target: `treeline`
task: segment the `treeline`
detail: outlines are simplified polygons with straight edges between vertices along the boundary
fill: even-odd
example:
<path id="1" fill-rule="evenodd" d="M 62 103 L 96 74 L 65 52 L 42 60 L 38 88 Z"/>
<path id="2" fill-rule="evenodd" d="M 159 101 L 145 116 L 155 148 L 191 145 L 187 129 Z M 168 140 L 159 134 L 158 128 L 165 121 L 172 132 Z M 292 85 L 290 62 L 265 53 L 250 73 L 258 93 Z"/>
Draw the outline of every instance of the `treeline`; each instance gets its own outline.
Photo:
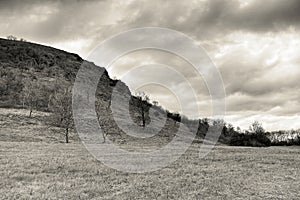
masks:
<path id="1" fill-rule="evenodd" d="M 201 137 L 205 137 L 207 132 L 209 128 L 213 128 L 214 126 L 221 127 L 221 134 L 219 138 L 219 142 L 227 144 L 233 146 L 243 146 L 262 147 L 266 147 L 271 146 L 271 140 L 266 136 L 265 131 L 260 123 L 256 122 L 255 122 L 250 126 L 249 131 L 243 132 L 238 128 L 233 127 L 231 124 L 227 124 L 224 120 L 214 120 L 202 119 L 204 120 L 199 120 L 199 125 L 197 135 Z"/>
<path id="2" fill-rule="evenodd" d="M 209 123 L 209 125 L 205 124 L 205 129 L 202 128 L 202 131 L 207 129 L 208 126 L 213 126 L 217 124 L 223 124 L 222 134 L 221 135 L 219 141 L 234 146 L 253 146 L 257 147 L 278 146 L 283 146 L 300 145 L 300 130 L 276 131 L 268 132 L 263 128 L 262 124 L 255 120 L 250 126 L 248 130 L 242 131 L 239 127 L 235 128 L 230 124 L 225 123 L 223 120 L 212 120 L 212 123 Z M 199 128 L 203 127 L 203 121 L 199 124 Z"/>
<path id="3" fill-rule="evenodd" d="M 300 145 L 300 129 L 296 130 L 285 130 L 269 132 L 266 133 L 267 137 L 270 138 L 271 142 L 272 145 L 277 146 L 287 146 L 296 145 Z"/>

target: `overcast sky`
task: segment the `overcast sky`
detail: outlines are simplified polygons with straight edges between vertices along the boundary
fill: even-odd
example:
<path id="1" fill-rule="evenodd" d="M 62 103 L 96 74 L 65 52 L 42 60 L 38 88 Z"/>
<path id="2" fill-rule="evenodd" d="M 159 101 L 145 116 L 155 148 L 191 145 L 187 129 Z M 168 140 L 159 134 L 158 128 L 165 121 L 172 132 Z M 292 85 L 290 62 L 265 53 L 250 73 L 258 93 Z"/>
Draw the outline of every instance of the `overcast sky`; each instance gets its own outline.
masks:
<path id="1" fill-rule="evenodd" d="M 226 120 L 237 126 L 246 128 L 255 120 L 261 121 L 268 130 L 300 128 L 300 52 L 300 39 L 299 35 L 300 23 L 300 0 L 294 0 L 211 0 L 170 1 L 158 0 L 131 0 L 113 1 L 79 0 L 75 1 L 35 0 L 0 0 L 0 37 L 12 35 L 34 42 L 45 44 L 71 52 L 78 53 L 82 58 L 87 58 L 90 52 L 100 43 L 109 37 L 132 28 L 150 26 L 170 28 L 181 32 L 189 36 L 205 49 L 208 55 L 221 72 L 226 90 L 227 115 Z M 180 104 L 188 104 L 190 109 L 187 115 L 194 116 L 195 107 L 199 106 L 201 113 L 200 117 L 209 116 L 211 112 L 210 97 L 204 82 L 200 77 L 196 77 L 190 65 L 178 57 L 169 53 L 150 50 L 144 50 L 124 56 L 115 62 L 109 70 L 110 75 L 122 79 L 130 86 L 131 90 L 143 90 L 150 94 L 151 99 L 157 100 L 166 107 L 172 110 L 180 109 Z M 187 79 L 198 95 L 197 105 L 189 102 L 189 97 L 185 92 L 188 85 L 171 73 L 165 73 L 162 68 L 158 76 L 157 70 L 160 65 L 154 63 L 159 63 L 173 67 Z M 141 88 L 137 83 L 139 79 L 150 80 L 156 79 L 170 82 L 168 90 L 161 85 L 147 85 Z M 185 101 L 178 103 L 171 90 L 177 90 L 185 97 Z M 139 70 L 137 66 L 146 65 Z"/>

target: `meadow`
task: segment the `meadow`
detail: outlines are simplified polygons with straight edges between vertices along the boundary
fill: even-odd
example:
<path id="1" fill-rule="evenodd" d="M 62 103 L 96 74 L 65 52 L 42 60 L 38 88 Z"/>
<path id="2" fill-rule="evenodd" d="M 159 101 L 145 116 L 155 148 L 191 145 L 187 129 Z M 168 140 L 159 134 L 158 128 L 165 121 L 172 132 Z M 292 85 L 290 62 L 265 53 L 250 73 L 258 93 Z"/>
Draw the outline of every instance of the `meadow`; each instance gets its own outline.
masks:
<path id="1" fill-rule="evenodd" d="M 192 144 L 188 151 L 175 162 L 168 166 L 157 171 L 141 174 L 133 174 L 116 171 L 104 165 L 93 157 L 83 146 L 74 132 L 71 136 L 69 144 L 65 144 L 63 136 L 57 129 L 43 124 L 40 120 L 48 114 L 38 112 L 34 113 L 32 118 L 28 119 L 26 110 L 8 109 L 0 109 L 0 199 L 300 199 L 300 146 L 259 148 L 251 147 L 235 147 L 219 145 L 204 159 L 199 159 L 199 148 L 201 144 Z"/>

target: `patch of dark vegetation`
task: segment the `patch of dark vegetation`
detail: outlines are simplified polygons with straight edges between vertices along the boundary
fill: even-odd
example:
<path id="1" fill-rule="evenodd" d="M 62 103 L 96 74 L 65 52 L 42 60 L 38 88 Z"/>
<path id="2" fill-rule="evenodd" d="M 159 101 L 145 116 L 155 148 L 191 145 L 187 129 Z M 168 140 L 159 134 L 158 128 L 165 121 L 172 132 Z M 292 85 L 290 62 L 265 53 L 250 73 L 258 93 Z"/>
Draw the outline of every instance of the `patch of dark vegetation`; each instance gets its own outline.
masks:
<path id="1" fill-rule="evenodd" d="M 270 138 L 273 147 L 274 146 L 285 146 L 300 145 L 300 131 L 299 129 L 297 130 L 280 131 L 268 132 L 266 134 L 268 138 Z"/>
<path id="2" fill-rule="evenodd" d="M 261 147 L 266 147 L 271 146 L 271 142 L 269 138 L 268 138 L 263 134 L 254 134 L 256 133 L 248 134 L 240 133 L 236 133 L 231 136 L 230 135 L 229 145 L 234 146 L 242 146 Z"/>

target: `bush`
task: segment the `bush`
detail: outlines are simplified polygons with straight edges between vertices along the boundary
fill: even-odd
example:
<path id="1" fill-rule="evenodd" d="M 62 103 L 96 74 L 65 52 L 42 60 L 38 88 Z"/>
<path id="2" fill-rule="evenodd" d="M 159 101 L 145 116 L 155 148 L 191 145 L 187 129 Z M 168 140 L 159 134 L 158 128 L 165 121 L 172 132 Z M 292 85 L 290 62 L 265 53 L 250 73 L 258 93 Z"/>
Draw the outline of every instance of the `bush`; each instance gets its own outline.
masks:
<path id="1" fill-rule="evenodd" d="M 179 113 L 172 113 L 168 111 L 167 112 L 167 117 L 173 119 L 174 121 L 181 122 L 181 117 Z"/>
<path id="2" fill-rule="evenodd" d="M 256 121 L 249 127 L 250 132 L 244 133 L 242 133 L 236 132 L 232 130 L 230 135 L 229 138 L 229 145 L 236 146 L 243 146 L 262 147 L 266 147 L 271 146 L 271 140 L 267 137 L 264 129 L 260 123 Z"/>
<path id="3" fill-rule="evenodd" d="M 262 147 L 266 147 L 271 146 L 271 140 L 264 134 L 263 133 L 259 134 L 250 134 L 238 133 L 236 132 L 231 136 L 229 141 L 229 145 L 234 146 L 243 146 Z"/>

